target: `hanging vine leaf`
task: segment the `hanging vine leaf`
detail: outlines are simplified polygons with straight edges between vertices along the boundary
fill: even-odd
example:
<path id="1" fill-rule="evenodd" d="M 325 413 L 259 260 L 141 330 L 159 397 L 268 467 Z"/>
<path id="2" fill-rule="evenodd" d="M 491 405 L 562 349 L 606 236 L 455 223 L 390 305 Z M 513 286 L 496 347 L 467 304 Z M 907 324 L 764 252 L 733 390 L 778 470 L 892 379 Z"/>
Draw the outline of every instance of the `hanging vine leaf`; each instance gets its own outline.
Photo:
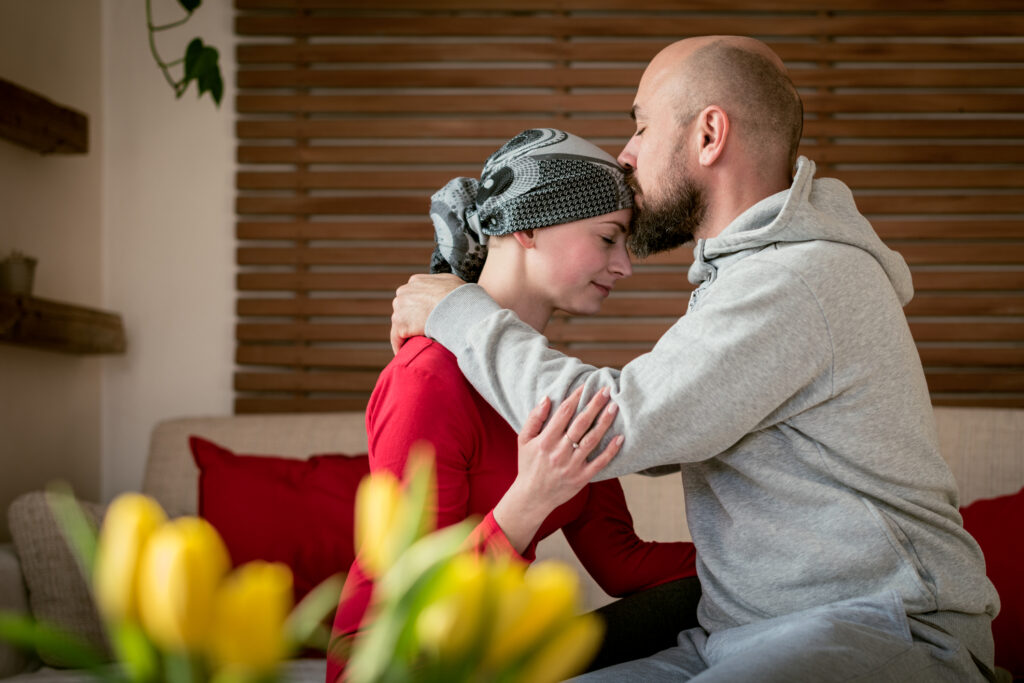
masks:
<path id="1" fill-rule="evenodd" d="M 204 44 L 200 38 L 195 38 L 188 45 L 184 59 L 184 77 L 177 87 L 177 96 L 181 97 L 191 81 L 196 80 L 200 97 L 205 92 L 210 92 L 212 98 L 219 106 L 223 92 L 223 83 L 219 67 L 219 54 L 216 48 Z"/>
<path id="2" fill-rule="evenodd" d="M 183 58 L 168 63 L 163 60 L 158 51 L 155 38 L 156 33 L 179 27 L 190 19 L 193 13 L 201 4 L 203 0 L 178 0 L 179 5 L 188 13 L 185 17 L 167 24 L 157 25 L 153 24 L 151 0 L 146 0 L 146 15 L 150 50 L 165 79 L 174 91 L 179 99 L 188 88 L 189 82 L 196 81 L 199 96 L 208 91 L 218 108 L 223 95 L 223 81 L 219 66 L 219 54 L 216 48 L 204 44 L 200 38 L 193 39 L 188 45 Z M 178 80 L 171 72 L 171 68 L 179 64 L 183 64 L 184 75 Z"/>

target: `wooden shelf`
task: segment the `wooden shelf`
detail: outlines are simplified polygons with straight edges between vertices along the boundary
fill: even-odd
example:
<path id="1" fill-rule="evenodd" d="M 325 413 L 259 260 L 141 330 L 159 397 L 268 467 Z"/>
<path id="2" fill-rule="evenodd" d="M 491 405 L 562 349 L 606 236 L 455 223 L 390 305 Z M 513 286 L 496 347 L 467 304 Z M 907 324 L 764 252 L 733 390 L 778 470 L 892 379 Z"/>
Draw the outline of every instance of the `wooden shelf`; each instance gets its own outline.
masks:
<path id="1" fill-rule="evenodd" d="M 119 314 L 31 297 L 0 293 L 0 342 L 74 354 L 119 354 L 125 352 L 126 344 L 123 323 Z"/>
<path id="2" fill-rule="evenodd" d="M 0 78 L 0 137 L 43 154 L 83 154 L 88 152 L 88 117 L 80 112 L 57 104 L 20 86 Z"/>

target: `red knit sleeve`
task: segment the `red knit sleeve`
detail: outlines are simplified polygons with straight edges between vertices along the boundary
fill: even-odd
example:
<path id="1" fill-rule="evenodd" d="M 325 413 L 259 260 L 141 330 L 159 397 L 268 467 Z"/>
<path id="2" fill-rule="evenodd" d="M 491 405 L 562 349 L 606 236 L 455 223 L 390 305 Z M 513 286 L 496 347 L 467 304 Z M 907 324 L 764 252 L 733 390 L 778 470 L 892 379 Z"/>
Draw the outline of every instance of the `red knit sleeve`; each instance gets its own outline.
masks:
<path id="1" fill-rule="evenodd" d="M 464 547 L 480 555 L 487 555 L 493 557 L 500 557 L 513 558 L 528 563 L 533 561 L 533 552 L 528 558 L 518 553 L 494 518 L 492 509 L 477 526 L 466 540 Z"/>
<path id="2" fill-rule="evenodd" d="M 599 585 L 611 596 L 620 597 L 677 579 L 696 575 L 696 552 L 692 543 L 682 542 L 645 542 L 636 535 L 621 485 L 616 478 L 587 485 L 588 497 L 584 509 L 578 518 L 563 528 L 566 538 L 583 565 Z"/>

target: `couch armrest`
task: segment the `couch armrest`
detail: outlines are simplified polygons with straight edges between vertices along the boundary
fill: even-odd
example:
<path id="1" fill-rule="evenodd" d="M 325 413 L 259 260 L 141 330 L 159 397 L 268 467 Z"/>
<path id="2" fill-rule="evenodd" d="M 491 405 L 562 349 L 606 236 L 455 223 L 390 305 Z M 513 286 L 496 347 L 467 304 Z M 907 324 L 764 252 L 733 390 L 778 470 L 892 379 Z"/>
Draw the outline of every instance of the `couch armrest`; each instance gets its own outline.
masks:
<path id="1" fill-rule="evenodd" d="M 21 565 L 11 543 L 0 544 L 0 611 L 9 611 L 26 614 L 30 612 L 27 591 L 22 573 Z M 31 656 L 0 640 L 0 678 L 4 678 L 31 670 L 36 662 Z"/>

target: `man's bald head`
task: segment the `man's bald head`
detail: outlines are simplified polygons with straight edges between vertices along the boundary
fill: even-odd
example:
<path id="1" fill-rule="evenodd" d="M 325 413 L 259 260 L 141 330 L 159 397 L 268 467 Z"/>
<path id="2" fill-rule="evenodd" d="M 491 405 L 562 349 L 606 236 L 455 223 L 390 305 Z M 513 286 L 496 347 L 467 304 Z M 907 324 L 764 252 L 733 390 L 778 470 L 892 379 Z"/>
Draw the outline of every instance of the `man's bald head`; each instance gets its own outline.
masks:
<path id="1" fill-rule="evenodd" d="M 781 60 L 767 45 L 753 38 L 737 36 L 709 36 L 681 40 L 665 48 L 653 59 L 644 75 L 643 84 L 668 92 L 673 99 L 681 128 L 708 106 L 717 105 L 725 111 L 739 136 L 750 152 L 767 161 L 776 160 L 786 162 L 791 169 L 795 161 L 803 124 L 803 109 L 801 100 Z"/>

